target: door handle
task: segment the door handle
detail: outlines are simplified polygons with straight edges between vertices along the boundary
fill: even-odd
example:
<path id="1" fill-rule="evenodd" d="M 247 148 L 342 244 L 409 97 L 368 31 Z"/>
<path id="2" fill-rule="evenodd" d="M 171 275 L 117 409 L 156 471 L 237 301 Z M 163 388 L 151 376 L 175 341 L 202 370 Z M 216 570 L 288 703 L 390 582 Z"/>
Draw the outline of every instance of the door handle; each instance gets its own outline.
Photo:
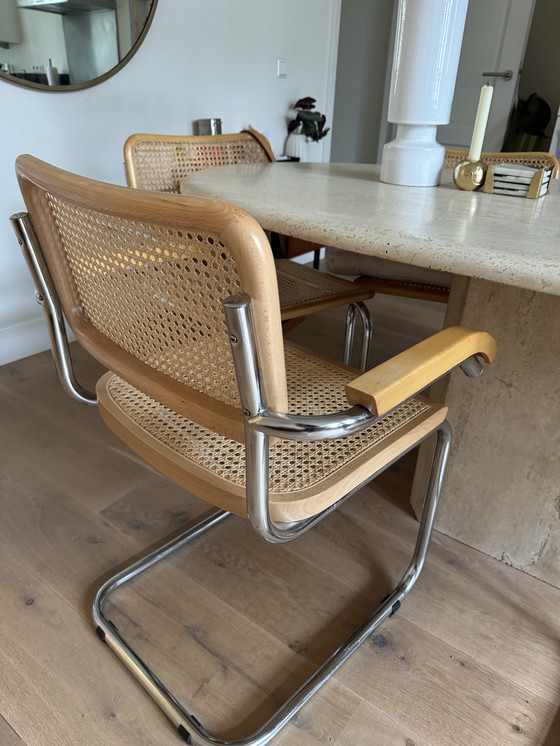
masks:
<path id="1" fill-rule="evenodd" d="M 483 72 L 482 75 L 484 77 L 500 77 L 507 81 L 513 79 L 513 70 L 509 69 L 502 72 Z"/>

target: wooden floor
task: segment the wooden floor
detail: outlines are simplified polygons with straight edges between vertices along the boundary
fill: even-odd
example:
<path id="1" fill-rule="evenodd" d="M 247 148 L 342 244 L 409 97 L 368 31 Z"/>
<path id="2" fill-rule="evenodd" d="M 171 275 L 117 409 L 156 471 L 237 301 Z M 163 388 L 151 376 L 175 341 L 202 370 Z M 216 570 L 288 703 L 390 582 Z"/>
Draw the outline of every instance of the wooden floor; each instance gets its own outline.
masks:
<path id="1" fill-rule="evenodd" d="M 107 575 L 208 509 L 205 504 L 158 476 L 109 433 L 94 410 L 70 401 L 59 388 L 48 353 L 0 368 L 0 448 L 2 452 L 0 546 L 0 670 L 0 746 L 159 746 L 183 743 L 172 726 L 93 631 L 89 611 L 94 590 Z M 417 525 L 406 504 L 415 457 L 410 455 L 300 540 L 284 547 L 270 546 L 253 536 L 246 523 L 233 517 L 168 563 L 116 595 L 113 616 L 120 629 L 204 724 L 231 738 L 241 737 L 293 689 L 399 579 L 412 549 Z M 436 533 L 424 575 L 396 615 L 387 621 L 274 741 L 275 746 L 559 746 L 560 740 L 560 591 Z M 391 299 L 374 299 L 376 359 L 392 353 L 441 324 L 441 307 L 416 303 L 412 313 Z M 341 315 L 332 313 L 299 326 L 291 337 L 332 353 L 341 351 Z M 81 377 L 92 378 L 93 366 L 80 355 Z M 415 326 L 398 323 L 401 311 Z"/>

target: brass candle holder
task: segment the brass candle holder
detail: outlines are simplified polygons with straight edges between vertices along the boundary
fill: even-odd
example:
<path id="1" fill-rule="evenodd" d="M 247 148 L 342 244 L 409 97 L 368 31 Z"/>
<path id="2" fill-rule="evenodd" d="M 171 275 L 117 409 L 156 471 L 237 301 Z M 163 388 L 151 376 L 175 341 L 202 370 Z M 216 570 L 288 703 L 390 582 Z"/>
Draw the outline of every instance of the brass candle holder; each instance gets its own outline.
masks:
<path id="1" fill-rule="evenodd" d="M 480 189 L 483 185 L 485 181 L 487 168 L 487 164 L 481 160 L 472 161 L 464 160 L 459 163 L 455 168 L 453 174 L 454 183 L 460 190 L 474 191 Z"/>

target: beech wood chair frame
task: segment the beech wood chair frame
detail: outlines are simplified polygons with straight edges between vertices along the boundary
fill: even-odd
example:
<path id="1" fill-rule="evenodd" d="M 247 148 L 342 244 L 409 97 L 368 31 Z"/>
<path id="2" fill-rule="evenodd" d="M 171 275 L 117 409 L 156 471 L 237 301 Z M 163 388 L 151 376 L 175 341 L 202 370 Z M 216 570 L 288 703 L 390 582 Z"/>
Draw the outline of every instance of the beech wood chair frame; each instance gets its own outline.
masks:
<path id="1" fill-rule="evenodd" d="M 281 543 L 294 540 L 339 506 L 348 497 L 429 436 L 438 435 L 417 540 L 408 568 L 394 590 L 378 603 L 367 618 L 261 727 L 245 738 L 225 741 L 211 734 L 132 649 L 103 610 L 112 591 L 221 522 L 230 513 L 222 507 L 189 528 L 184 533 L 123 570 L 101 586 L 95 597 L 92 613 L 98 636 L 112 649 L 172 721 L 185 742 L 199 746 L 262 746 L 270 741 L 365 640 L 388 617 L 396 612 L 418 578 L 425 562 L 451 443 L 451 432 L 443 409 L 419 435 L 395 442 L 392 449 L 384 446 L 384 463 L 341 496 L 300 520 L 276 519 L 271 512 L 268 450 L 271 439 L 317 441 L 347 437 L 379 422 L 429 384 L 458 367 L 468 376 L 479 376 L 483 369 L 477 355 L 491 363 L 497 351 L 491 335 L 457 327 L 449 328 L 348 383 L 346 389 L 349 406 L 345 411 L 315 415 L 294 414 L 278 407 L 279 400 L 266 381 L 266 361 L 258 341 L 259 329 L 253 319 L 253 299 L 243 292 L 222 300 L 240 397 L 245 447 L 245 512 L 256 532 L 268 542 Z M 61 302 L 57 285 L 30 216 L 22 212 L 11 219 L 33 276 L 51 331 L 57 367 L 64 389 L 82 403 L 95 404 L 95 396 L 75 383 L 64 325 L 63 307 L 68 298 Z M 25 182 L 37 179 L 35 188 L 45 189 L 51 175 L 55 183 L 61 172 L 26 156 L 18 160 L 18 172 L 28 207 L 33 215 L 33 193 Z M 64 174 L 61 192 L 67 199 L 69 183 L 75 186 L 82 201 L 90 183 L 99 190 L 99 183 Z M 243 221 L 259 240 L 262 233 L 254 221 L 232 206 L 226 206 L 228 213 Z M 105 206 L 122 194 L 122 188 L 105 185 Z M 119 358 L 100 353 L 101 362 L 113 364 L 122 377 Z M 88 335 L 78 324 L 72 327 L 77 335 Z M 140 198 L 146 207 L 150 196 Z"/>

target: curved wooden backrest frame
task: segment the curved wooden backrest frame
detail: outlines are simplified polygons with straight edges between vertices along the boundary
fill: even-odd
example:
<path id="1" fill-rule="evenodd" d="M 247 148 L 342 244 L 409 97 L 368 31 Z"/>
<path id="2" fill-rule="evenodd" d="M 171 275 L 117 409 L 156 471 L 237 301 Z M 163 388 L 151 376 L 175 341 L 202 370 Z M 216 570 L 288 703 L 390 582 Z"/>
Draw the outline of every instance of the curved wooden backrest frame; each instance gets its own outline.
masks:
<path id="1" fill-rule="evenodd" d="M 269 141 L 263 134 L 258 131 L 254 129 L 248 129 L 246 130 L 242 130 L 240 134 L 247 134 L 257 141 L 265 152 L 269 162 L 276 162 L 276 159 Z"/>
<path id="2" fill-rule="evenodd" d="M 266 236 L 256 221 L 244 211 L 227 203 L 130 189 L 79 177 L 29 156 L 18 157 L 16 171 L 24 199 L 66 317 L 79 342 L 102 363 L 137 388 L 198 423 L 228 437 L 243 441 L 243 424 L 220 300 L 238 291 L 251 296 L 257 344 L 262 367 L 266 398 L 272 408 L 287 411 L 286 382 L 280 312 L 274 262 Z M 216 397 L 204 391 L 205 383 L 219 374 L 227 384 L 218 384 Z M 192 353 L 201 337 L 209 354 Z M 190 287 L 196 294 L 195 312 L 187 299 Z M 181 378 L 181 367 L 191 371 L 192 383 Z M 150 338 L 151 328 L 155 326 L 158 340 Z M 95 294 L 101 285 L 104 292 Z"/>
<path id="3" fill-rule="evenodd" d="M 190 136 L 186 135 L 134 134 L 127 139 L 124 146 L 124 158 L 128 185 L 132 187 L 178 193 L 181 180 L 190 173 L 215 166 L 248 163 L 274 162 L 275 158 L 267 138 L 255 130 L 245 130 L 240 133 L 219 135 Z"/>

